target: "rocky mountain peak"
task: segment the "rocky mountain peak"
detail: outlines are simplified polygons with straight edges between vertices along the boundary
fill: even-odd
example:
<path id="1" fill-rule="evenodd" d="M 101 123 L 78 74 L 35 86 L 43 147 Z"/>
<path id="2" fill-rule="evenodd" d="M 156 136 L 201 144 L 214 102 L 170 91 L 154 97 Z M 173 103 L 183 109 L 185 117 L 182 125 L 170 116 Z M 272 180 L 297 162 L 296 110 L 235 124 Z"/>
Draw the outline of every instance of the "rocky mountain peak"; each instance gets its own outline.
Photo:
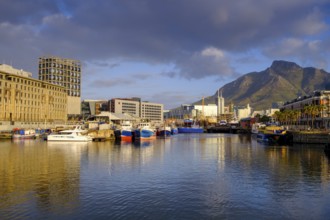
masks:
<path id="1" fill-rule="evenodd" d="M 275 62 L 274 60 L 270 68 L 276 71 L 279 71 L 280 72 L 294 70 L 300 69 L 303 67 L 301 67 L 295 63 L 293 62 L 286 61 L 280 60 L 276 60 Z"/>

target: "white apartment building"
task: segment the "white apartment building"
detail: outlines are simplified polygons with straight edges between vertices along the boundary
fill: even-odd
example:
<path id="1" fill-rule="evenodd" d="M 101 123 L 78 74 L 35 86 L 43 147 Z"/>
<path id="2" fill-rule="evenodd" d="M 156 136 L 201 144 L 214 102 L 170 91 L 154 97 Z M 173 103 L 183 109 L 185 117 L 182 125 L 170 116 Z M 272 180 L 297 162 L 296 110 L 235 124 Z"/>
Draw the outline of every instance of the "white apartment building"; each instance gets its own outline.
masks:
<path id="1" fill-rule="evenodd" d="M 133 116 L 138 117 L 142 119 L 147 119 L 153 122 L 163 122 L 163 104 L 154 103 L 146 102 L 142 102 L 140 98 L 116 98 L 110 100 L 110 112 L 115 113 L 127 113 Z"/>

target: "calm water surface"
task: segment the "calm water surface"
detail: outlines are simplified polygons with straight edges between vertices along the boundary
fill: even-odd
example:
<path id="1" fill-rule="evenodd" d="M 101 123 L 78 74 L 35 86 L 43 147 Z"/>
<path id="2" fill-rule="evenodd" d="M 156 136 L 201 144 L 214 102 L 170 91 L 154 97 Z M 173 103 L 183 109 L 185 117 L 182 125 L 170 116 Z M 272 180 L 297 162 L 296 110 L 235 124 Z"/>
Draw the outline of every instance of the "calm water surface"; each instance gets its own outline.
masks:
<path id="1" fill-rule="evenodd" d="M 180 134 L 167 140 L 159 139 L 150 142 L 136 143 L 95 142 L 85 143 L 53 143 L 40 140 L 22 141 L 0 141 L 0 219 L 149 219 L 330 219 L 330 166 L 329 158 L 320 146 L 269 146 L 258 143 L 249 136 L 230 134 Z"/>

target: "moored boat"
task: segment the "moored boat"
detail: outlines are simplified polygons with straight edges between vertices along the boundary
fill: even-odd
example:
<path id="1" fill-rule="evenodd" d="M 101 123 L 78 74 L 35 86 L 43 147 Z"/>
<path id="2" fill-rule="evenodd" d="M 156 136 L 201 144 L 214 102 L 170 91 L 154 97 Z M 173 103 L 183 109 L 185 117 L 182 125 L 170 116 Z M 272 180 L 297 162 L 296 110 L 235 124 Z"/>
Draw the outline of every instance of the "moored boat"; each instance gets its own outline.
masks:
<path id="1" fill-rule="evenodd" d="M 91 137 L 86 134 L 88 132 L 80 127 L 82 126 L 78 126 L 72 130 L 63 130 L 58 133 L 53 133 L 48 135 L 47 137 L 47 141 L 62 141 L 69 142 L 67 141 L 78 142 L 85 142 L 92 141 L 92 137 Z"/>
<path id="2" fill-rule="evenodd" d="M 132 141 L 132 126 L 131 122 L 127 121 L 125 121 L 121 124 L 120 128 L 116 129 L 114 133 L 115 133 L 115 136 L 116 140 L 126 141 L 128 142 Z"/>
<path id="3" fill-rule="evenodd" d="M 169 127 L 171 127 L 171 135 L 179 134 L 178 133 L 178 129 L 175 124 L 173 124 Z"/>
<path id="4" fill-rule="evenodd" d="M 171 137 L 171 127 L 167 126 L 163 126 L 159 128 L 157 134 L 158 137 L 163 138 L 167 138 Z"/>
<path id="5" fill-rule="evenodd" d="M 174 135 L 179 133 L 178 130 L 179 129 L 175 127 L 174 129 L 172 126 L 171 131 L 171 135 Z"/>
<path id="6" fill-rule="evenodd" d="M 279 144 L 286 143 L 287 139 L 287 135 L 286 130 L 279 126 L 276 126 L 272 125 L 270 126 L 266 126 L 261 132 L 259 129 L 259 133 L 257 135 L 257 141 L 272 144 Z"/>
<path id="7" fill-rule="evenodd" d="M 36 130 L 32 129 L 15 128 L 13 131 L 13 133 L 12 138 L 15 139 L 35 139 L 36 137 L 35 131 Z"/>
<path id="8" fill-rule="evenodd" d="M 204 129 L 197 124 L 192 120 L 188 119 L 190 120 L 185 120 L 184 123 L 184 127 L 178 127 L 178 133 L 203 133 L 204 131 Z"/>
<path id="9" fill-rule="evenodd" d="M 139 123 L 137 127 L 134 131 L 135 135 L 135 139 L 138 140 L 145 140 L 152 139 L 156 138 L 156 134 L 155 129 L 152 128 L 149 122 L 141 122 L 143 123 Z"/>

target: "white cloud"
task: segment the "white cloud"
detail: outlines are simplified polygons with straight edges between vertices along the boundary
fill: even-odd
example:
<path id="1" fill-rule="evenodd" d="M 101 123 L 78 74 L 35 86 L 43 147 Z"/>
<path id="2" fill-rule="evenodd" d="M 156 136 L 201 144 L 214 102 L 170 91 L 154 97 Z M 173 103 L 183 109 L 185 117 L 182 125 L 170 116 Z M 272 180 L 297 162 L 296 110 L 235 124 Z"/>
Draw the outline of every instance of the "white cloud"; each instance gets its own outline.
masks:
<path id="1" fill-rule="evenodd" d="M 182 57 L 176 61 L 176 68 L 178 69 L 180 76 L 190 79 L 191 78 L 197 79 L 212 76 L 221 77 L 219 78 L 226 77 L 230 77 L 234 72 L 233 68 L 230 66 L 230 62 L 229 58 L 225 55 L 224 51 L 214 47 L 208 47 L 198 52 L 193 53 L 191 56 Z"/>

